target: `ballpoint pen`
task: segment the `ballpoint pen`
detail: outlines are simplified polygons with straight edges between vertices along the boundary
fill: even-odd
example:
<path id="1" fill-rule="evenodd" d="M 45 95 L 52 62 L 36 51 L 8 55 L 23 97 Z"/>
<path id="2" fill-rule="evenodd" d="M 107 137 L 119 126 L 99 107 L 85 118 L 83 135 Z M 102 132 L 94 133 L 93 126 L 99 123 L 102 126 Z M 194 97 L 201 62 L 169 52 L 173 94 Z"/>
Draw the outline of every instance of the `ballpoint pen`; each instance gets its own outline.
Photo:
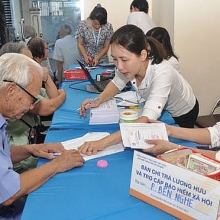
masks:
<path id="1" fill-rule="evenodd" d="M 61 155 L 61 153 L 59 152 L 53 152 L 55 153 L 50 153 L 53 157 L 54 158 Z"/>
<path id="2" fill-rule="evenodd" d="M 98 97 L 92 100 L 88 103 L 84 106 L 86 106 L 90 105 L 99 99 Z M 76 110 L 80 110 L 82 108 L 80 107 Z"/>

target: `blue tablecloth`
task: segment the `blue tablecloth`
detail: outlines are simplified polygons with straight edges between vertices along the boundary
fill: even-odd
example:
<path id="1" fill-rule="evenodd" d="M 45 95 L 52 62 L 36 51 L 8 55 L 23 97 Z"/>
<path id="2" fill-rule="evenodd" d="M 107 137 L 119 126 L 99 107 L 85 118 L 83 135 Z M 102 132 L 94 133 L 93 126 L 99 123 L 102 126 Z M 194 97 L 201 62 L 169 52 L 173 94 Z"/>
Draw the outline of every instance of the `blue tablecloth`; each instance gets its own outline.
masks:
<path id="1" fill-rule="evenodd" d="M 133 155 L 133 150 L 127 148 L 125 151 L 100 158 L 93 159 L 86 162 L 83 167 L 73 169 L 55 176 L 34 192 L 28 196 L 25 208 L 23 213 L 22 220 L 74 220 L 83 219 L 118 220 L 137 219 L 141 220 L 150 219 L 176 219 L 176 218 L 160 210 L 129 195 L 129 189 L 131 172 Z M 91 131 L 107 131 L 111 133 L 116 131 L 120 128 L 118 124 L 106 125 L 98 125 L 88 126 L 88 118 L 80 117 L 77 109 L 85 98 L 96 97 L 98 94 L 89 94 L 88 92 L 82 91 L 85 87 L 86 81 L 77 84 L 73 82 L 64 82 L 62 86 L 67 91 L 67 98 L 65 102 L 55 113 L 53 118 L 51 127 L 46 136 L 46 142 L 59 142 L 79 137 Z M 167 111 L 162 113 L 161 120 L 172 125 L 174 121 Z M 106 159 L 109 165 L 105 168 L 101 168 L 97 167 L 97 161 L 101 159 Z M 182 141 L 175 139 L 169 139 L 173 142 L 188 146 L 193 146 L 192 142 Z M 47 162 L 47 159 L 39 159 L 38 167 Z M 81 90 L 71 89 L 75 86 Z"/>

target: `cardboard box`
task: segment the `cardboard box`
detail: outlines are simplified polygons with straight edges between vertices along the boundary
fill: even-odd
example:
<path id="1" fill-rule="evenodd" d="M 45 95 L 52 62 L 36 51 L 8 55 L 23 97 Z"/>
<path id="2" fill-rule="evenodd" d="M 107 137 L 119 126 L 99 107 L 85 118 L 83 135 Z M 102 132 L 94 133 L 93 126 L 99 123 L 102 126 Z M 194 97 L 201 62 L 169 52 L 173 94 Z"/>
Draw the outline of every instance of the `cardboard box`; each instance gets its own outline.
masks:
<path id="1" fill-rule="evenodd" d="M 130 194 L 135 197 L 140 199 L 180 219 L 207 219 L 212 220 L 216 219 L 219 211 L 220 189 L 220 182 L 199 174 L 163 161 L 138 151 L 134 151 L 132 171 L 130 186 Z"/>

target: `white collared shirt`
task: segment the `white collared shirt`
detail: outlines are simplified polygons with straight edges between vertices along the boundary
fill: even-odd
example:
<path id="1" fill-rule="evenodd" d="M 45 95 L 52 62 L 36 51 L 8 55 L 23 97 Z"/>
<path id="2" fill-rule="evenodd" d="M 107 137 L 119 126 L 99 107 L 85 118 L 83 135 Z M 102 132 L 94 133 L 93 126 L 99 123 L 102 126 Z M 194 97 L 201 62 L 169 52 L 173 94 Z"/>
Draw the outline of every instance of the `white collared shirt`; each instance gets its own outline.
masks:
<path id="1" fill-rule="evenodd" d="M 139 95 L 142 98 L 146 101 L 142 115 L 147 117 L 151 119 L 158 119 L 161 115 L 163 109 L 168 111 L 173 117 L 178 117 L 187 113 L 192 110 L 196 102 L 196 98 L 191 87 L 188 82 L 184 79 L 182 75 L 177 72 L 170 64 L 168 61 L 164 60 L 159 64 L 154 64 L 153 66 L 150 60 L 147 69 L 146 74 L 139 87 L 137 87 L 135 78 L 130 81 L 132 85 Z M 112 82 L 121 90 L 123 89 L 126 84 L 129 80 L 116 70 L 114 78 Z"/>
<path id="2" fill-rule="evenodd" d="M 127 24 L 132 24 L 142 29 L 145 34 L 151 29 L 157 26 L 155 25 L 154 21 L 149 17 L 149 15 L 142 11 L 138 11 L 136 12 L 131 12 L 128 17 L 127 22 Z"/>

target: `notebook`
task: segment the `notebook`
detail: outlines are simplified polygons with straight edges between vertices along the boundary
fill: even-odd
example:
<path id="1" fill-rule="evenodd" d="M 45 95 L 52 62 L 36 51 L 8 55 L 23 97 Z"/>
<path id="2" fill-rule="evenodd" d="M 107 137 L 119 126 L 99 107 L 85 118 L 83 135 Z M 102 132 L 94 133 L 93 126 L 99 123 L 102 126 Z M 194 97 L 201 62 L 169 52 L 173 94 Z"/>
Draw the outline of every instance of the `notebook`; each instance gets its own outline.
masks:
<path id="1" fill-rule="evenodd" d="M 111 80 L 98 81 L 93 79 L 88 70 L 85 66 L 81 61 L 77 60 L 77 61 L 81 67 L 91 84 L 86 87 L 87 91 L 92 92 L 94 92 L 99 93 L 103 91 L 107 85 Z"/>

